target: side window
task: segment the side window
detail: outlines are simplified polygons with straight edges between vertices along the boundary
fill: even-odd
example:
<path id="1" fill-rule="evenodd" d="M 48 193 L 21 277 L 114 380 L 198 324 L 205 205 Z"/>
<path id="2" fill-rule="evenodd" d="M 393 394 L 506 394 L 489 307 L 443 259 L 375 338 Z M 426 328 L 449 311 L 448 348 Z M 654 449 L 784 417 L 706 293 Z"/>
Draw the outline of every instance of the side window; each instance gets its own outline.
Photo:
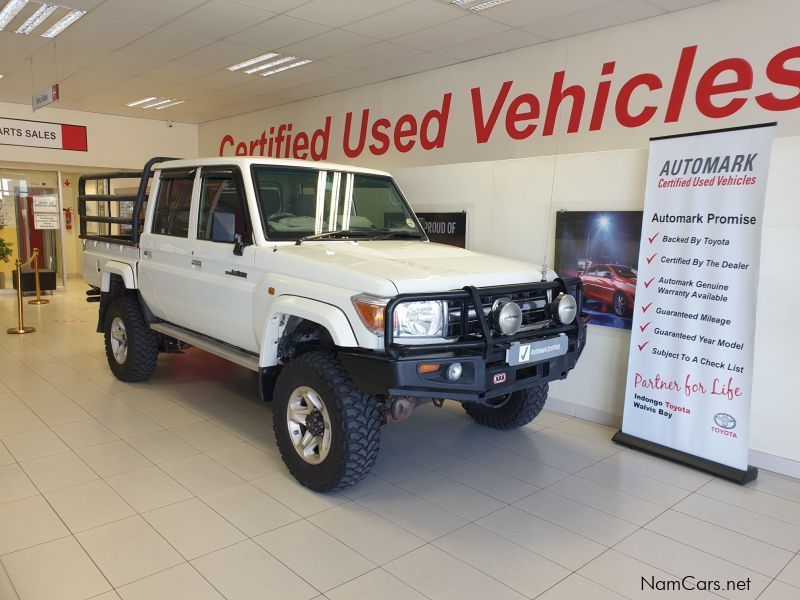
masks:
<path id="1" fill-rule="evenodd" d="M 203 176 L 201 186 L 197 239 L 220 242 L 233 243 L 236 235 L 240 235 L 244 243 L 251 243 L 251 237 L 248 224 L 246 204 L 239 183 L 239 179 L 232 174 L 211 174 Z"/>
<path id="2" fill-rule="evenodd" d="M 194 174 L 188 174 L 177 177 L 163 176 L 160 182 L 153 221 L 152 232 L 158 234 L 180 237 L 188 237 L 188 232 L 192 193 L 194 178 Z"/>

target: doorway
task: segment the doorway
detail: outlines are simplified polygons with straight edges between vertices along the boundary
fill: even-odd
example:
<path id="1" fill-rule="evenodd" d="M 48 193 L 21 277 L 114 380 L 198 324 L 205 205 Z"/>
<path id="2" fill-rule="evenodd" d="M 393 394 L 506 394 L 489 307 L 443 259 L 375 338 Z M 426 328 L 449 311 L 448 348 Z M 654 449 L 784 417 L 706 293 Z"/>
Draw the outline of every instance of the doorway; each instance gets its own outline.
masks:
<path id="1" fill-rule="evenodd" d="M 54 272 L 57 290 L 65 287 L 65 278 L 61 221 L 62 204 L 59 186 L 59 173 L 54 171 L 21 171 L 0 169 L 0 237 L 3 241 L 0 245 L 0 290 L 13 290 L 12 274 L 15 259 L 19 258 L 23 262 L 29 259 L 35 248 L 39 251 L 38 265 L 40 270 Z"/>

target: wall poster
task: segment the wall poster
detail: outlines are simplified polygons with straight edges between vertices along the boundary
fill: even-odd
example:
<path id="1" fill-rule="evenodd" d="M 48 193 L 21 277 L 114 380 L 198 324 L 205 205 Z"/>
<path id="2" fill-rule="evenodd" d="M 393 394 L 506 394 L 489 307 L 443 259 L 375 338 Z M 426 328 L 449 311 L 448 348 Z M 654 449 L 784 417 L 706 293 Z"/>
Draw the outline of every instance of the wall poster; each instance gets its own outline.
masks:
<path id="1" fill-rule="evenodd" d="M 584 312 L 590 315 L 590 323 L 603 326 L 630 329 L 635 305 L 639 247 L 642 225 L 642 211 L 562 211 L 557 214 L 554 269 L 561 276 L 581 277 L 584 287 L 585 295 Z"/>

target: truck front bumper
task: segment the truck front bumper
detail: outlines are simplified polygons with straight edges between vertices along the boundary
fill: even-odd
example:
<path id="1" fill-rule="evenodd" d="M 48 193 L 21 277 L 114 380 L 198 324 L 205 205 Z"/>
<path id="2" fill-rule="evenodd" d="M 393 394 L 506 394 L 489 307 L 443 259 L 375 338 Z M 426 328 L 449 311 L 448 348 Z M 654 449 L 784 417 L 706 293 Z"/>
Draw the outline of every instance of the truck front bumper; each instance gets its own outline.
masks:
<path id="1" fill-rule="evenodd" d="M 586 326 L 581 322 L 568 337 L 568 348 L 565 354 L 541 361 L 529 362 L 513 366 L 506 361 L 505 349 L 492 352 L 487 356 L 482 353 L 465 350 L 457 350 L 450 352 L 415 353 L 409 356 L 391 356 L 381 353 L 340 350 L 339 357 L 351 378 L 362 392 L 381 396 L 428 398 L 483 403 L 493 398 L 537 385 L 564 378 L 575 365 L 585 345 Z M 461 375 L 455 382 L 447 378 L 448 370 L 455 362 L 461 365 Z"/>

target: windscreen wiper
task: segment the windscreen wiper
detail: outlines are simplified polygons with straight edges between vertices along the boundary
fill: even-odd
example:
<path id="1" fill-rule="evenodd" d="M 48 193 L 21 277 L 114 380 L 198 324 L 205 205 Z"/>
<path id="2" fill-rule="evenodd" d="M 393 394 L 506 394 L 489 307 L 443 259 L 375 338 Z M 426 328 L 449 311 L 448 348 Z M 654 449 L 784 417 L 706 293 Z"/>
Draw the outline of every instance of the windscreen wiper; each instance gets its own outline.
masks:
<path id="1" fill-rule="evenodd" d="M 379 233 L 386 231 L 381 229 L 377 230 L 361 230 L 339 229 L 301 237 L 296 241 L 296 245 L 301 245 L 303 242 L 323 239 L 327 239 L 333 237 L 346 237 L 357 236 L 359 237 L 370 236 L 377 231 Z"/>
<path id="2" fill-rule="evenodd" d="M 378 240 L 384 240 L 392 238 L 422 239 L 420 235 L 416 232 L 404 231 L 387 231 L 371 239 Z"/>

